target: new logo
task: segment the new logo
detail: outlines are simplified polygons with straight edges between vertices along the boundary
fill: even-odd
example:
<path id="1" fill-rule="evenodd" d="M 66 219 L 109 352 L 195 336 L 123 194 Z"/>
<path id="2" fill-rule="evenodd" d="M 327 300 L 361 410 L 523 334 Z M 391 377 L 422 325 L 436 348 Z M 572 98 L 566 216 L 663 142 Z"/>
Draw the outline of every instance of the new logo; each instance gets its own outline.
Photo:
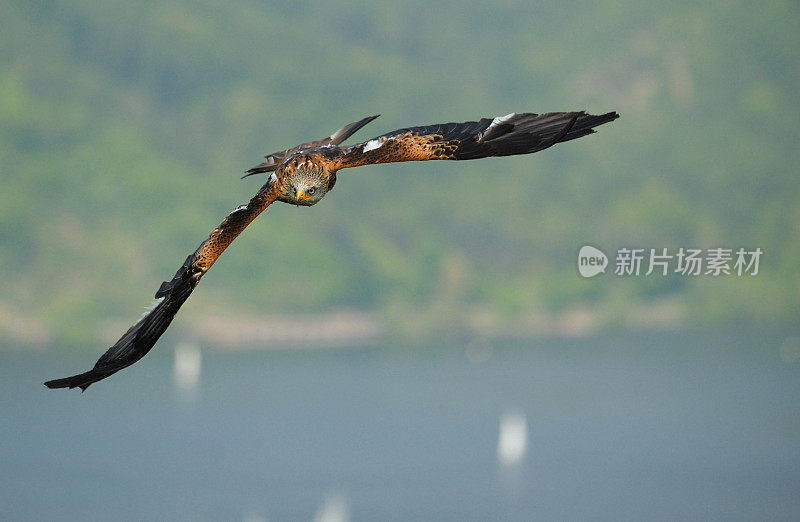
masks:
<path id="1" fill-rule="evenodd" d="M 602 251 L 592 246 L 587 245 L 580 248 L 578 255 L 578 268 L 580 275 L 586 278 L 593 277 L 600 273 L 604 273 L 608 263 L 608 258 Z"/>

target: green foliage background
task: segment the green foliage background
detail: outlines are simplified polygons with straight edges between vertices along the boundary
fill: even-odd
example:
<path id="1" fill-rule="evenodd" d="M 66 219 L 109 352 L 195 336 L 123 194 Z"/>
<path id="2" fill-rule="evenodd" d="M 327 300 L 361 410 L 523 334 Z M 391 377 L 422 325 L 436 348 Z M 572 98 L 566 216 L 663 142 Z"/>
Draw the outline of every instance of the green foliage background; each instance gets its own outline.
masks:
<path id="1" fill-rule="evenodd" d="M 156 290 L 232 207 L 247 200 L 263 181 L 237 177 L 267 152 L 326 135 L 343 124 L 380 111 L 383 116 L 356 135 L 360 140 L 407 125 L 467 120 L 512 112 L 586 109 L 595 113 L 618 110 L 622 117 L 593 136 L 528 157 L 379 166 L 342 172 L 335 191 L 313 209 L 273 206 L 227 252 L 181 313 L 193 317 L 321 312 L 344 307 L 373 312 L 402 335 L 433 335 L 482 321 L 501 330 L 537 317 L 557 318 L 583 309 L 602 327 L 633 327 L 651 320 L 699 327 L 745 321 L 763 325 L 796 321 L 800 307 L 800 201 L 797 136 L 800 125 L 800 18 L 797 3 L 611 2 L 343 2 L 170 1 L 109 2 L 12 0 L 0 4 L 0 187 L 0 344 L 76 346 L 95 342 L 109 316 L 131 322 Z M 765 252 L 758 277 L 578 277 L 576 250 L 590 243 L 612 253 L 619 247 L 760 247 Z"/>

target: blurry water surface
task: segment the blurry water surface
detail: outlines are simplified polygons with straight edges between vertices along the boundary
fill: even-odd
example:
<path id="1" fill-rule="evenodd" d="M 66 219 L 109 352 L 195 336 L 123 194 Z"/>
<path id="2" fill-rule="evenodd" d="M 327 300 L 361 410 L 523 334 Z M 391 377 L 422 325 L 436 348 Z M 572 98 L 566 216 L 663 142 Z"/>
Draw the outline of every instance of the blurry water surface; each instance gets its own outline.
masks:
<path id="1" fill-rule="evenodd" d="M 47 390 L 41 382 L 90 367 L 96 353 L 1 353 L 0 519 L 7 520 L 167 519 L 172 520 L 300 520 L 348 518 L 355 520 L 699 519 L 800 520 L 800 339 L 786 333 L 748 331 L 489 343 L 484 341 L 425 348 L 377 347 L 369 350 L 325 352 L 223 352 L 204 349 L 199 388 L 190 394 L 173 386 L 173 347 L 167 341 L 133 367 L 91 387 L 86 393 Z M 521 461 L 504 467 L 498 460 L 499 419 L 508 414 L 525 416 L 528 444 Z"/>

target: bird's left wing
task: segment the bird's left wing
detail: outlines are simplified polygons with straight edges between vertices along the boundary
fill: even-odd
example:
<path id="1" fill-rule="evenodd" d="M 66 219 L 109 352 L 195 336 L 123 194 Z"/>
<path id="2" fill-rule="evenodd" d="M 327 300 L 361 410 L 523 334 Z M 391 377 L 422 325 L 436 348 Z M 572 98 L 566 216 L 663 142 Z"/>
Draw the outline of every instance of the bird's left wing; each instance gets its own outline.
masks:
<path id="1" fill-rule="evenodd" d="M 44 382 L 50 388 L 72 388 L 79 387 L 84 390 L 93 383 L 103 379 L 141 359 L 153 346 L 167 328 L 182 305 L 189 296 L 201 278 L 233 240 L 265 209 L 276 200 L 278 193 L 276 186 L 269 180 L 248 203 L 235 209 L 222 222 L 198 248 L 195 252 L 188 256 L 171 281 L 163 282 L 155 296 L 157 300 L 153 308 L 136 323 L 111 347 L 102 355 L 92 369 L 84 373 L 69 377 Z"/>
<path id="2" fill-rule="evenodd" d="M 614 111 L 601 115 L 592 115 L 580 111 L 541 114 L 527 113 L 513 113 L 505 116 L 461 123 L 449 123 L 400 129 L 377 137 L 365 142 L 342 148 L 339 155 L 331 161 L 330 170 L 334 171 L 343 168 L 379 163 L 434 160 L 461 160 L 534 153 L 545 149 L 557 143 L 571 140 L 593 133 L 596 126 L 612 121 L 619 116 Z"/>

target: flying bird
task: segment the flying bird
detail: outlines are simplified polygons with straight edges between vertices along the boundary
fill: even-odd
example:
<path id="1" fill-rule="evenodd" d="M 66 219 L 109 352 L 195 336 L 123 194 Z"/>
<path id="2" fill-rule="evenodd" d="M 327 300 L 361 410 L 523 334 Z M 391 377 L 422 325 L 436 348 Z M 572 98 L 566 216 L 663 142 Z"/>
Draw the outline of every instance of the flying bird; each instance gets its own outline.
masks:
<path id="1" fill-rule="evenodd" d="M 265 156 L 265 161 L 248 170 L 243 177 L 264 173 L 268 175 L 266 182 L 247 204 L 235 208 L 196 250 L 188 256 L 170 281 L 163 282 L 155 295 L 156 301 L 148 312 L 122 335 L 120 339 L 102 355 L 91 370 L 74 376 L 44 382 L 48 388 L 80 388 L 85 391 L 89 386 L 134 363 L 146 355 L 166 329 L 201 279 L 235 238 L 262 212 L 275 201 L 310 207 L 321 200 L 335 186 L 338 170 L 365 165 L 394 162 L 437 160 L 464 160 L 534 153 L 554 145 L 594 133 L 593 128 L 618 118 L 616 111 L 596 116 L 581 111 L 540 114 L 522 113 L 461 123 L 450 123 L 399 129 L 351 146 L 340 146 L 343 141 L 378 116 L 371 116 L 345 126 L 326 138 L 309 142 Z"/>

